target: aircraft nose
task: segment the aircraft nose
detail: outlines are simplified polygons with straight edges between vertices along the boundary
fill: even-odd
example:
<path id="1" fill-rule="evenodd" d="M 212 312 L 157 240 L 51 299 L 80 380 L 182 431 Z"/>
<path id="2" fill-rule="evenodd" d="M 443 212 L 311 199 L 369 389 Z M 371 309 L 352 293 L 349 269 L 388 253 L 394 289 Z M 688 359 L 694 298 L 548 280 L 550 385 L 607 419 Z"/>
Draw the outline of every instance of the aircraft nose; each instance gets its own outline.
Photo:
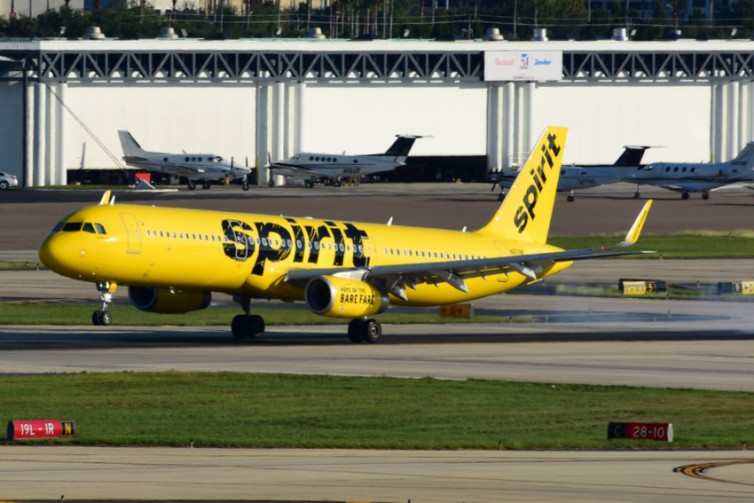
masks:
<path id="1" fill-rule="evenodd" d="M 40 246 L 38 253 L 40 260 L 45 267 L 59 274 L 67 276 L 75 276 L 75 268 L 73 262 L 76 256 L 66 243 L 64 237 L 58 233 L 54 233 L 47 237 Z"/>

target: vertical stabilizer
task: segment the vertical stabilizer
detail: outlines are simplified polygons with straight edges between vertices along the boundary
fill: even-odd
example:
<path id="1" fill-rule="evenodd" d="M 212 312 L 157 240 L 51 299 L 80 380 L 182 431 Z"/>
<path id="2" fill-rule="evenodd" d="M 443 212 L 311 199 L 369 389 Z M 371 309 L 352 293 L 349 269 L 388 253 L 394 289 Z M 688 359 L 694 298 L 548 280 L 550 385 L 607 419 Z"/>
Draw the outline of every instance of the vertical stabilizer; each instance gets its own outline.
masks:
<path id="1" fill-rule="evenodd" d="M 476 232 L 482 234 L 501 236 L 529 240 L 540 243 L 546 243 L 549 231 L 561 169 L 567 130 L 566 128 L 549 126 L 541 135 L 530 155 L 494 216 L 487 224 Z"/>
<path id="2" fill-rule="evenodd" d="M 119 138 L 123 151 L 125 157 L 144 157 L 145 152 L 138 143 L 128 131 L 120 130 L 119 129 L 118 134 Z"/>
<path id="3" fill-rule="evenodd" d="M 735 158 L 730 161 L 732 164 L 741 165 L 748 167 L 754 166 L 754 142 L 749 142 Z"/>
<path id="4" fill-rule="evenodd" d="M 388 149 L 385 153 L 380 155 L 387 157 L 392 157 L 396 159 L 396 162 L 404 162 L 415 142 L 415 140 L 420 136 L 406 135 L 399 135 L 395 141 Z"/>

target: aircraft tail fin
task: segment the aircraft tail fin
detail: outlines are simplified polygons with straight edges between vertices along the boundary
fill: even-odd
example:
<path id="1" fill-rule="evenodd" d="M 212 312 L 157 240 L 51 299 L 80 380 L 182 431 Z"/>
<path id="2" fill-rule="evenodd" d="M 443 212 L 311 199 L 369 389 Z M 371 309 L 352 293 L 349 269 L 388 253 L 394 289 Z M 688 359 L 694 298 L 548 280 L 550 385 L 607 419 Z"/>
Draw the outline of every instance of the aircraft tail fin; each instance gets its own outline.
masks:
<path id="1" fill-rule="evenodd" d="M 408 155 L 416 139 L 420 138 L 419 136 L 407 135 L 397 135 L 397 139 L 394 142 L 382 156 L 393 157 L 402 162 Z"/>
<path id="2" fill-rule="evenodd" d="M 638 167 L 641 163 L 643 157 L 646 151 L 651 146 L 630 146 L 626 145 L 623 152 L 613 165 L 617 167 Z"/>
<path id="3" fill-rule="evenodd" d="M 119 129 L 118 134 L 123 151 L 125 157 L 136 157 L 143 156 L 144 151 L 139 144 L 128 131 L 120 130 Z"/>
<path id="4" fill-rule="evenodd" d="M 730 160 L 732 164 L 743 165 L 747 167 L 754 167 L 754 142 L 749 142 L 734 159 Z"/>
<path id="5" fill-rule="evenodd" d="M 567 130 L 566 128 L 550 126 L 545 129 L 495 214 L 487 224 L 475 232 L 483 234 L 510 237 L 542 243 L 547 241 L 561 169 Z"/>

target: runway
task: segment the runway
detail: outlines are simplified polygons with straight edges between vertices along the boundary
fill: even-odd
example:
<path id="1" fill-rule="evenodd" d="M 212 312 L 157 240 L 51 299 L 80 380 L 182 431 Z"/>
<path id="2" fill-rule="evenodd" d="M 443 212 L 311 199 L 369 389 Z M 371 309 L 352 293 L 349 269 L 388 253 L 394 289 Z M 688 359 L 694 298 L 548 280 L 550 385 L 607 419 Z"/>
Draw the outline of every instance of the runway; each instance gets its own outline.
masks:
<path id="1" fill-rule="evenodd" d="M 499 502 L 587 502 L 644 503 L 650 501 L 669 503 L 750 501 L 754 496 L 753 454 L 739 451 L 723 452 L 634 451 L 630 452 L 558 451 L 524 452 L 504 451 L 390 451 L 266 449 L 151 449 L 91 447 L 29 447 L 1 446 L 0 451 L 0 485 L 4 500 L 25 499 L 53 501 L 99 500 L 246 501 L 409 502 L 453 503 Z M 696 476 L 675 471 L 680 467 L 705 464 L 708 470 Z"/>
<path id="2" fill-rule="evenodd" d="M 183 328 L 103 327 L 0 326 L 0 374 L 174 370 L 309 373 L 455 379 L 472 378 L 754 391 L 754 310 L 749 302 L 600 299 L 549 294 L 552 285 L 577 283 L 614 283 L 619 277 L 651 277 L 686 283 L 741 280 L 741 271 L 754 271 L 754 261 L 620 261 L 582 263 L 525 293 L 496 296 L 475 303 L 475 309 L 531 316 L 531 323 L 423 325 L 386 325 L 380 345 L 350 344 L 343 326 L 271 327 L 261 341 L 234 341 L 227 327 Z M 741 501 L 754 497 L 754 457 L 750 451 L 530 452 L 488 451 L 367 451 L 168 449 L 126 449 L 0 445 L 0 498 L 8 500 L 115 499 L 169 500 L 450 502 L 567 501 Z M 126 195 L 122 197 L 165 204 L 275 212 L 375 221 L 395 215 L 400 223 L 455 228 L 483 223 L 497 205 L 486 186 L 361 186 L 357 196 L 337 188 L 311 195 L 303 189 L 254 189 L 249 194 L 227 190 L 169 195 Z M 34 248 L 57 220 L 74 208 L 99 201 L 99 193 L 12 193 L 0 199 L 0 212 L 17 215 L 0 241 L 0 259 L 34 259 Z M 679 201 L 673 193 L 661 192 L 646 229 L 660 234 L 688 228 L 733 230 L 750 228 L 751 191 L 743 191 L 727 198 L 714 194 L 711 201 Z M 564 235 L 625 231 L 642 202 L 632 200 L 627 194 L 588 191 L 573 204 L 557 203 L 553 234 Z M 92 286 L 58 277 L 46 271 L 0 272 L 0 300 L 69 299 L 97 302 Z"/>

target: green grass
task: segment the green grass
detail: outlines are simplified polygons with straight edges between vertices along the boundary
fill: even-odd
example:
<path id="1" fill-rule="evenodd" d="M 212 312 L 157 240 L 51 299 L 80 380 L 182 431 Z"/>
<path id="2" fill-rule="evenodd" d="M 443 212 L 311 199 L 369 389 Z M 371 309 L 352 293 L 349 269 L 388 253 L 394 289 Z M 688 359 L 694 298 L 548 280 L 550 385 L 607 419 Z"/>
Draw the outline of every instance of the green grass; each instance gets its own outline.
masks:
<path id="1" fill-rule="evenodd" d="M 100 307 L 94 295 L 89 303 L 11 301 L 3 303 L 0 313 L 0 325 L 67 325 L 90 324 L 92 312 Z M 121 326 L 207 326 L 228 325 L 233 317 L 241 313 L 240 307 L 212 307 L 208 309 L 184 314 L 156 314 L 139 311 L 127 303 L 111 305 L 108 309 L 113 315 L 113 324 Z M 275 308 L 265 308 L 255 303 L 253 312 L 262 316 L 267 325 L 320 325 L 347 324 L 349 320 L 325 317 L 312 313 L 300 303 L 295 305 L 286 305 Z M 395 311 L 379 315 L 380 322 L 393 324 L 430 323 L 476 323 L 510 321 L 533 321 L 530 316 L 512 320 L 509 316 L 477 315 L 471 320 L 440 317 L 438 308 L 429 308 L 406 311 Z"/>
<path id="2" fill-rule="evenodd" d="M 675 430 L 674 448 L 740 448 L 741 442 L 754 443 L 754 417 L 751 413 L 752 393 L 578 385 L 513 383 L 495 381 L 377 378 L 225 373 L 160 373 L 73 374 L 0 377 L 0 420 L 39 418 L 52 418 L 76 421 L 77 435 L 61 441 L 91 445 L 141 445 L 294 448 L 496 449 L 501 444 L 512 449 L 666 447 L 663 443 L 606 440 L 609 421 L 672 422 Z"/>
<path id="3" fill-rule="evenodd" d="M 659 253 L 640 257 L 652 259 L 662 258 L 667 259 L 709 259 L 732 258 L 754 258 L 754 231 L 741 231 L 729 233 L 724 233 L 708 231 L 693 231 L 664 236 L 654 236 L 650 235 L 642 236 L 637 244 L 633 248 L 637 250 L 653 250 Z M 602 235 L 583 237 L 552 237 L 550 243 L 561 248 L 568 249 L 590 248 L 619 242 L 625 236 L 621 235 L 606 236 Z"/>

